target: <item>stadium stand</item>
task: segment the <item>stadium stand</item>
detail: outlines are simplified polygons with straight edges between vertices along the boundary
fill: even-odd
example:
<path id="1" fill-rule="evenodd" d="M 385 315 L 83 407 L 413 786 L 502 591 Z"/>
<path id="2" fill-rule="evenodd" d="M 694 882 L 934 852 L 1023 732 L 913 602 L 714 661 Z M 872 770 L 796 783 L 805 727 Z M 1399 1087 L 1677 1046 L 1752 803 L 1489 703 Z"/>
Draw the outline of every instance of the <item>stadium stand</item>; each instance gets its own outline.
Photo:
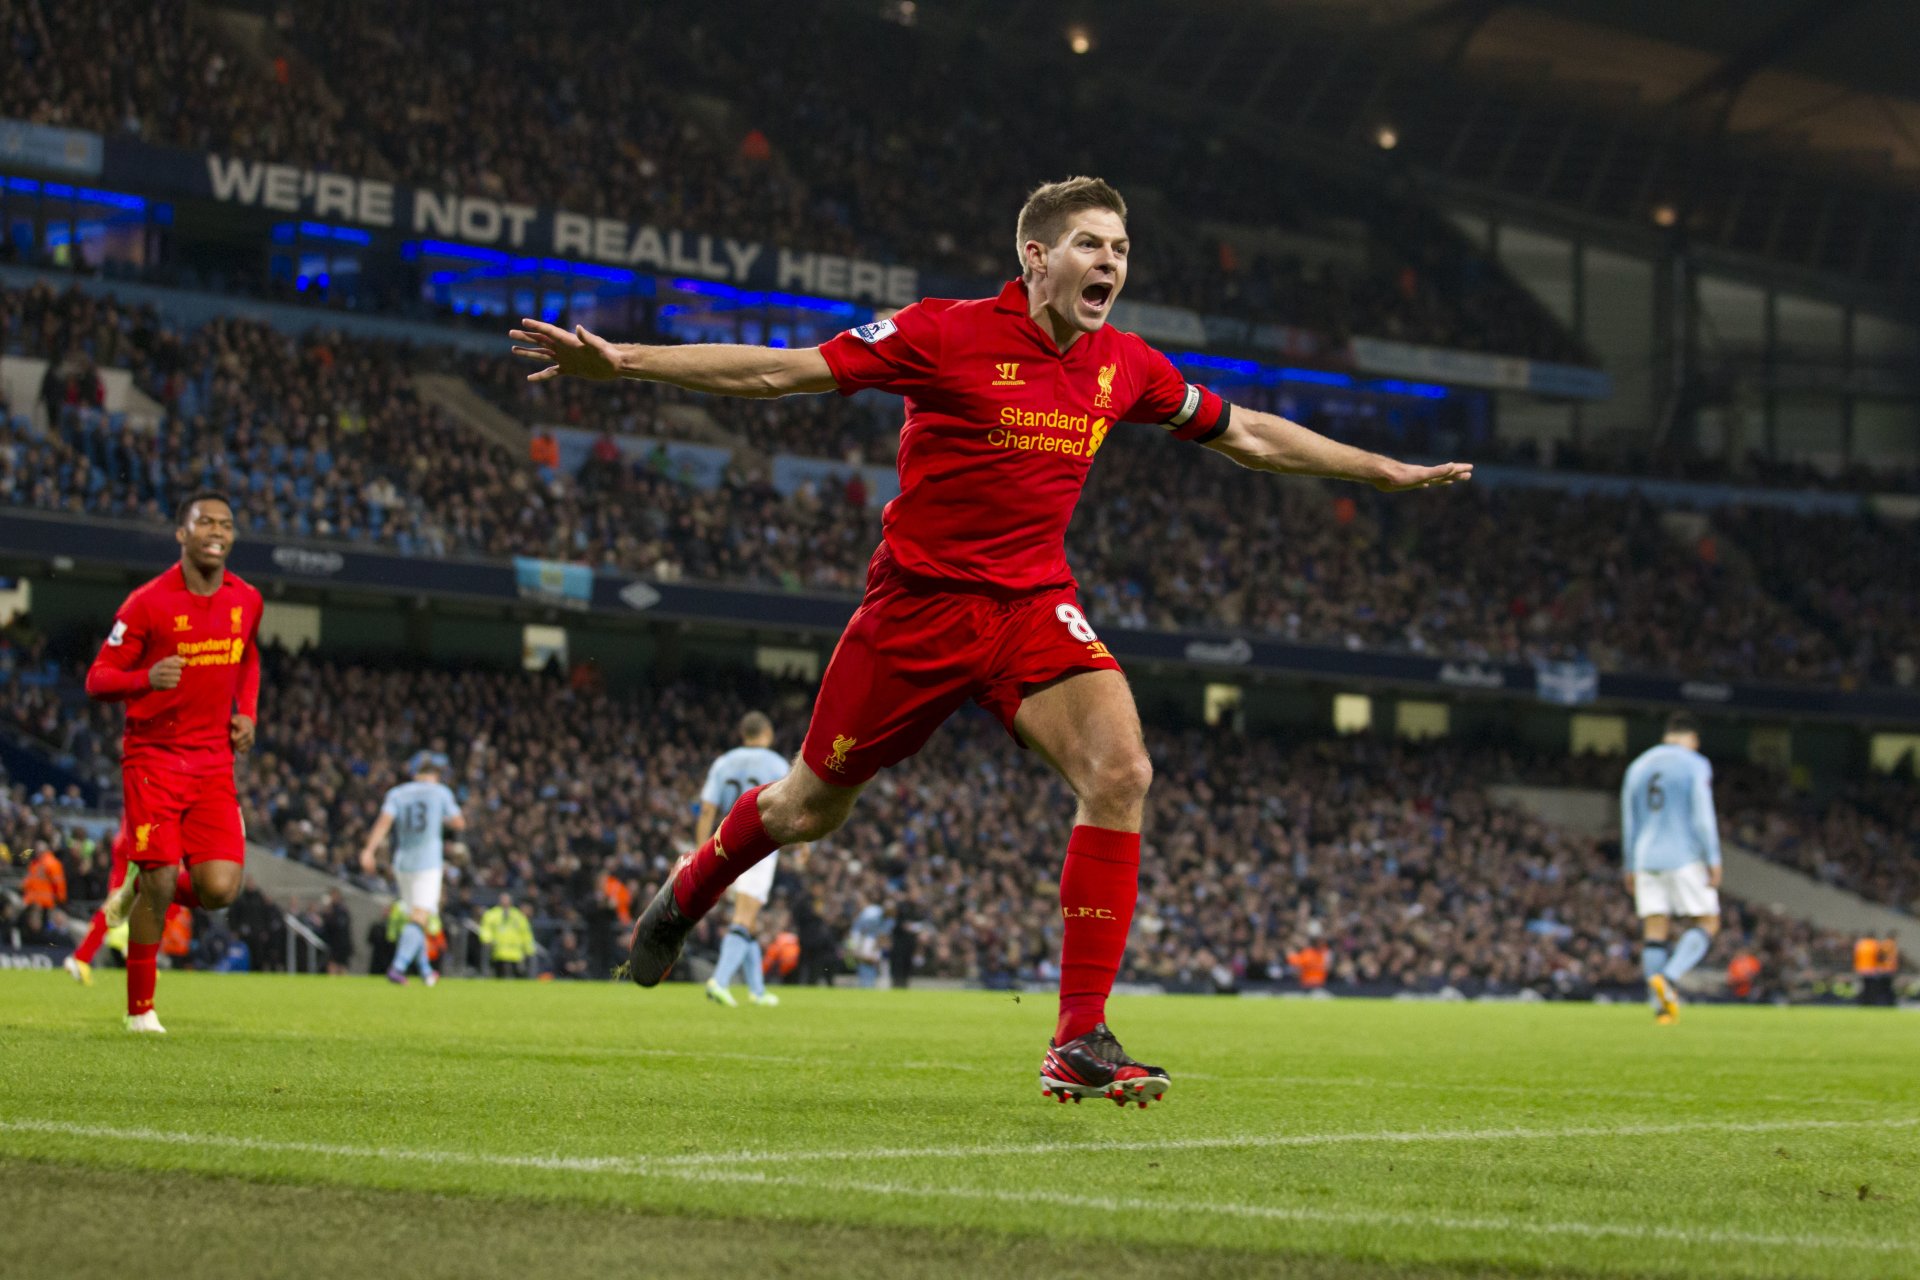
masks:
<path id="1" fill-rule="evenodd" d="M 737 581 L 799 589 L 857 592 L 879 533 L 879 507 L 862 491 L 808 484 L 783 495 L 762 467 L 742 459 L 709 490 L 680 482 L 659 456 L 586 461 L 575 474 L 537 471 L 499 445 L 477 441 L 409 388 L 412 370 L 452 367 L 534 419 L 642 434 L 663 428 L 669 397 L 647 387 L 531 391 L 498 360 L 370 342 L 319 329 L 295 338 L 253 321 L 218 321 L 181 335 L 150 310 L 40 288 L 0 292 L 0 348 L 61 363 L 73 353 L 127 366 L 170 414 L 156 434 L 130 430 L 106 416 L 56 405 L 57 429 L 41 435 L 15 413 L 0 454 L 0 493 L 18 505 L 112 516 L 164 519 L 177 495 L 210 484 L 238 494 L 250 532 L 370 542 L 424 555 L 535 555 L 614 567 L 662 578 Z M 1266 479 L 1144 436 L 1104 453 L 1068 541 L 1092 617 L 1104 626 L 1238 628 L 1307 643 L 1509 660 L 1587 658 L 1601 669 L 1830 683 L 1912 678 L 1895 567 L 1911 536 L 1841 516 L 1751 512 L 1730 522 L 1731 542 L 1763 558 L 1857 537 L 1862 554 L 1815 599 L 1782 600 L 1762 584 L 1810 580 L 1761 571 L 1710 536 L 1678 538 L 1651 504 L 1639 499 L 1504 488 L 1386 500 L 1362 489 Z M 864 460 L 887 428 L 885 414 L 826 398 L 787 403 L 702 401 L 721 421 L 764 448 L 833 444 Z M 1850 582 L 1875 608 L 1833 611 Z"/>
<path id="2" fill-rule="evenodd" d="M 133 16 L 101 3 L 51 5 L 31 0 L 10 9 L 9 43 L 21 70 L 0 93 L 0 116 L 135 135 L 151 142 L 373 176 L 675 226 L 706 226 L 811 250 L 906 262 L 974 283 L 1011 274 L 1009 211 L 1038 172 L 1086 167 L 1089 130 L 1124 130 L 1133 140 L 1109 176 L 1169 196 L 1131 296 L 1314 329 L 1337 341 L 1356 333 L 1560 360 L 1589 359 L 1561 325 L 1455 231 L 1407 202 L 1295 170 L 1283 176 L 1260 166 L 1192 166 L 1176 124 L 1139 108 L 1047 98 L 1026 66 L 977 41 L 960 50 L 916 40 L 863 12 L 804 13 L 767 3 L 722 16 L 694 3 L 631 7 L 617 30 L 581 18 L 557 22 L 498 5 L 312 3 L 274 10 L 275 57 L 245 57 L 202 15 L 176 0 Z M 823 82 L 809 67 L 861 64 L 870 70 L 858 83 Z M 747 75 L 728 46 L 746 31 L 759 55 Z M 1316 250 L 1264 249 L 1276 224 Z M 422 60 L 412 52 L 422 40 L 445 56 Z M 1017 118 L 1024 145 L 1003 145 Z M 961 97 L 981 105 L 960 114 L 949 109 Z"/>
<path id="3" fill-rule="evenodd" d="M 1329 981 L 1342 990 L 1523 991 L 1565 997 L 1633 987 L 1639 977 L 1631 905 L 1619 888 L 1616 849 L 1492 804 L 1486 786 L 1522 777 L 1612 786 L 1617 761 L 1554 761 L 1457 744 L 1416 746 L 1360 738 L 1279 740 L 1212 731 L 1152 732 L 1159 776 L 1149 805 L 1149 851 L 1128 972 L 1133 979 L 1198 990 L 1294 981 L 1286 956 L 1317 937 L 1330 949 Z M 270 659 L 257 751 L 241 782 L 248 831 L 277 852 L 346 875 L 384 794 L 414 750 L 444 751 L 473 827 L 444 914 L 476 918 L 503 888 L 529 901 L 545 940 L 615 928 L 613 900 L 642 900 L 692 838 L 692 799 L 714 751 L 749 704 L 773 707 L 791 742 L 806 692 L 733 674 L 696 676 L 622 695 L 603 691 L 587 668 L 533 674 L 370 666 L 275 654 Z M 863 820 L 817 848 L 800 875 L 790 860 L 768 929 L 802 931 L 832 962 L 856 915 L 870 905 L 918 921 L 917 972 L 999 985 L 1048 980 L 1057 942 L 1050 892 L 1072 805 L 1060 784 L 1013 750 L 987 717 L 966 715 L 942 732 L 915 762 L 876 781 L 862 800 Z M 1761 960 L 1765 993 L 1802 992 L 1845 968 L 1848 940 L 1821 934 L 1753 903 L 1732 906 L 1720 955 L 1749 951 Z M 1741 810 L 1729 828 L 1772 856 L 1839 867 L 1885 858 L 1901 835 L 1864 814 L 1810 831 L 1783 795 Z M 1889 883 L 1824 875 L 1864 894 Z M 1205 826 L 1182 820 L 1198 806 L 1218 818 Z M 42 821 L 9 844 L 48 838 Z"/>

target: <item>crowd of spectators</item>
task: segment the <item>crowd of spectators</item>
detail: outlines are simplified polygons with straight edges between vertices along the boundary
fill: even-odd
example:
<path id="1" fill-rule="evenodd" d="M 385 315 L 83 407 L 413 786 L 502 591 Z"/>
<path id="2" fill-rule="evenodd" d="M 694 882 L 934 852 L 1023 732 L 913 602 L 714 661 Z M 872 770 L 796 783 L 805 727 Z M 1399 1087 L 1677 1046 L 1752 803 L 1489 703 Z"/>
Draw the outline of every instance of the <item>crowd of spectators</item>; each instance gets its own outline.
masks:
<path id="1" fill-rule="evenodd" d="M 1125 187 L 1169 193 L 1141 228 L 1154 244 L 1137 271 L 1132 296 L 1313 329 L 1336 344 L 1355 332 L 1556 359 L 1586 358 L 1563 327 L 1448 226 L 1400 200 L 1272 165 L 1238 163 L 1218 136 L 1195 163 L 1194 126 L 1103 93 L 1058 91 L 1085 71 L 1066 60 L 1044 77 L 984 41 L 906 30 L 866 15 L 766 3 L 724 15 L 692 1 L 622 6 L 612 15 L 535 15 L 500 4 L 440 5 L 414 0 L 378 6 L 327 0 L 278 7 L 265 43 L 244 47 L 181 0 L 126 11 L 99 0 L 21 0 L 0 14 L 14 72 L 0 88 L 0 116 L 138 136 L 152 142 L 402 180 L 414 184 L 915 266 L 971 283 L 1012 274 L 1011 211 L 1038 176 L 1102 170 Z M 820 66 L 861 65 L 860 77 L 819 76 Z M 1294 231 L 1296 249 L 1274 247 L 1273 228 Z M 1096 152 L 1087 140 L 1119 136 L 1128 144 Z"/>
<path id="2" fill-rule="evenodd" d="M 1150 733 L 1158 777 L 1149 803 L 1148 852 L 1129 975 L 1184 987 L 1292 981 L 1301 948 L 1325 946 L 1329 980 L 1355 986 L 1521 990 L 1563 994 L 1632 985 L 1637 969 L 1631 906 L 1620 887 L 1617 848 L 1494 806 L 1486 787 L 1513 780 L 1613 788 L 1620 763 L 1593 757 L 1552 759 L 1460 744 L 1415 745 L 1191 730 Z M 590 667 L 529 673 L 344 664 L 270 651 L 257 749 L 242 771 L 242 809 L 252 838 L 338 876 L 356 872 L 358 847 L 406 758 L 423 749 L 444 755 L 471 825 L 453 844 L 446 917 L 474 922 L 506 892 L 526 907 L 549 945 L 602 972 L 614 938 L 691 838 L 697 785 L 745 709 L 766 707 L 793 741 L 809 703 L 803 686 L 701 674 L 625 693 L 607 693 Z M 871 908 L 914 935 L 913 972 L 999 984 L 1049 979 L 1058 937 L 1048 899 L 1073 807 L 1065 788 L 983 716 L 962 715 L 919 756 L 868 787 L 858 819 L 785 872 L 766 930 L 794 933 L 813 973 L 833 970 L 855 921 Z M 1728 838 L 1845 888 L 1910 909 L 1920 877 L 1920 809 L 1908 779 L 1865 786 L 1815 801 L 1754 766 L 1720 771 Z M 1844 970 L 1844 944 L 1750 904 L 1731 903 L 1725 953 L 1753 952 L 1777 989 L 1804 987 L 1819 972 Z M 47 786 L 31 795 L 16 787 L 0 847 L 61 849 L 78 900 L 104 893 L 105 853 L 67 833 L 61 811 L 79 808 L 78 789 Z M 262 914 L 257 927 L 229 925 L 257 954 L 277 936 L 270 963 L 282 963 L 286 936 Z M 43 704 L 36 690 L 3 686 L 8 720 L 31 725 Z M 303 908 L 315 932 L 342 927 L 323 902 Z M 101 735 L 112 712 L 76 715 Z M 208 963 L 230 940 L 206 942 Z"/>
<path id="3" fill-rule="evenodd" d="M 1920 916 L 1920 794 L 1910 761 L 1903 773 L 1856 782 L 1827 794 L 1807 795 L 1782 786 L 1778 776 L 1764 770 L 1736 771 L 1718 786 L 1727 833 L 1745 847 L 1845 890 Z"/>
<path id="4" fill-rule="evenodd" d="M 1603 670 L 1828 683 L 1912 682 L 1913 530 L 1834 515 L 1796 517 L 1769 510 L 1715 516 L 1760 565 L 1723 551 L 1721 535 L 1676 536 L 1663 511 L 1640 499 L 1525 489 L 1474 488 L 1384 497 L 1362 488 L 1258 476 L 1139 428 L 1122 428 L 1095 468 L 1068 541 L 1089 614 L 1100 626 L 1244 630 L 1310 644 L 1389 649 L 1479 660 L 1587 659 Z M 663 579 L 726 580 L 808 590 L 859 591 L 881 518 L 861 485 L 842 482 L 775 490 L 763 454 L 747 447 L 711 490 L 684 483 L 660 455 L 627 460 L 614 445 L 572 475 L 484 441 L 414 394 L 411 373 L 454 357 L 316 331 L 296 338 L 253 321 L 219 320 L 182 335 L 145 310 L 41 288 L 0 292 L 0 350 L 124 360 L 167 413 L 156 432 L 127 429 L 108 416 L 62 408 L 47 434 L 11 422 L 0 428 L 0 496 L 17 506 L 162 520 L 179 494 L 214 485 L 236 496 L 245 533 L 364 541 L 427 557 L 526 554 L 588 563 Z M 724 426 L 766 450 L 829 440 L 860 462 L 876 455 L 887 415 L 831 397 L 785 402 L 701 402 Z M 642 384 L 551 389 L 545 383 L 516 404 L 532 420 L 657 431 L 683 397 Z M 463 359 L 453 366 L 499 397 L 527 384 L 504 360 Z"/>
<path id="5" fill-rule="evenodd" d="M 1871 680 L 1912 688 L 1920 674 L 1920 522 L 1892 520 L 1871 516 L 1842 520 L 1754 506 L 1717 514 L 1714 522 L 1750 555 L 1761 579 L 1772 584 L 1778 596 L 1821 628 L 1849 669 Z"/>
<path id="6" fill-rule="evenodd" d="M 159 145 L 224 152 L 372 176 L 388 171 L 370 135 L 342 128 L 328 96 L 284 60 L 256 66 L 222 40 L 186 0 L 160 0 L 132 6 L 109 0 L 12 0 L 0 9 L 0 40 L 3 44 L 9 73 L 0 79 L 0 116 L 115 135 L 129 134 Z"/>
<path id="7" fill-rule="evenodd" d="M 1178 985 L 1286 981 L 1290 951 L 1324 938 L 1333 982 L 1568 992 L 1632 985 L 1638 972 L 1631 906 L 1620 885 L 1616 850 L 1492 806 L 1483 785 L 1516 767 L 1489 751 L 1390 745 L 1363 739 L 1286 741 L 1196 730 L 1151 735 L 1159 774 L 1149 807 L 1147 860 L 1129 975 Z M 348 874 L 385 789 L 401 779 L 400 762 L 421 748 L 444 754 L 471 827 L 458 841 L 446 915 L 477 919 L 505 891 L 528 908 L 547 940 L 601 938 L 624 923 L 690 841 L 698 782 L 749 705 L 767 706 L 792 742 L 807 705 L 804 688 L 691 677 L 627 694 L 606 693 L 589 674 L 381 668 L 276 657 L 265 685 L 258 749 L 243 778 L 243 808 L 254 836 L 316 866 Z M 1056 919 L 1047 906 L 1074 806 L 1064 788 L 982 716 L 964 716 L 944 729 L 923 754 L 867 789 L 858 819 L 784 873 L 768 932 L 794 931 L 803 948 L 836 950 L 864 909 L 915 922 L 917 972 L 997 983 L 1048 979 L 1058 944 Z M 1843 961 L 1834 941 L 1751 906 L 1734 907 L 1725 949 L 1754 949 L 1777 984 L 1792 985 Z"/>

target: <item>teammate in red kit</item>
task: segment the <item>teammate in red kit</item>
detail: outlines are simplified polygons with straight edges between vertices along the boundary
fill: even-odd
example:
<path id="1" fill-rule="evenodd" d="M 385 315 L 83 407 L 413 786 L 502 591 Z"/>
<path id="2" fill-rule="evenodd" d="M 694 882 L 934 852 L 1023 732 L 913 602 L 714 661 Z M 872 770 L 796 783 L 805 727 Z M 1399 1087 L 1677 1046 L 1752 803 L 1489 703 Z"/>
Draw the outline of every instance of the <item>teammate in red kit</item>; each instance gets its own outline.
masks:
<path id="1" fill-rule="evenodd" d="M 124 911 L 120 920 L 110 924 L 107 918 L 107 909 L 105 904 L 93 913 L 86 936 L 64 963 L 64 968 L 79 983 L 91 987 L 93 962 L 110 928 L 124 922 Z M 131 841 L 123 821 L 110 846 L 111 867 L 109 885 L 109 900 L 127 884 L 129 873 L 129 853 Z M 177 903 L 169 907 L 166 919 L 169 923 L 183 908 Z M 130 895 L 125 900 L 130 904 Z"/>
<path id="2" fill-rule="evenodd" d="M 1121 963 L 1137 895 L 1143 807 L 1152 772 L 1133 699 L 1120 667 L 1080 610 L 1063 536 L 1091 465 L 1118 422 L 1153 424 L 1256 470 L 1358 480 L 1392 492 L 1468 480 L 1470 465 L 1413 466 L 1334 442 L 1280 417 L 1234 407 L 1184 377 L 1144 340 L 1106 324 L 1128 276 L 1126 204 L 1105 181 L 1076 178 L 1035 189 L 1017 218 L 1020 275 L 989 300 L 927 299 L 812 348 L 612 345 L 588 331 L 523 320 L 514 353 L 545 363 L 532 380 L 564 375 L 661 381 L 702 392 L 759 398 L 880 388 L 906 397 L 898 460 L 902 493 L 887 506 L 864 596 L 824 675 L 798 767 L 781 780 L 742 794 L 713 837 L 675 868 L 636 926 L 628 972 L 642 987 L 657 984 L 675 962 L 688 932 L 744 870 L 782 845 L 820 840 L 842 824 L 873 774 L 914 754 L 939 724 L 969 699 L 989 709 L 1021 745 L 1034 750 L 1072 786 L 1079 803 L 1060 881 L 1063 945 L 1058 1023 L 1040 1072 L 1044 1092 L 1063 1101 L 1096 1095 L 1144 1106 L 1169 1088 L 1167 1072 L 1132 1060 L 1104 1023 L 1105 1002 Z"/>
<path id="3" fill-rule="evenodd" d="M 131 920 L 127 961 L 127 1028 L 134 1031 L 164 1032 L 153 1009 L 157 955 L 169 906 L 220 908 L 230 905 L 242 887 L 244 831 L 234 780 L 235 753 L 249 750 L 254 739 L 260 678 L 257 638 L 263 603 L 260 592 L 225 569 L 235 534 L 232 506 L 222 494 L 203 491 L 181 504 L 176 520 L 181 562 L 131 593 L 116 615 L 114 626 L 87 676 L 86 687 L 92 699 L 128 703 L 122 753 L 123 828 L 131 843 L 127 855 L 139 871 L 110 896 L 104 910 L 108 927 Z"/>

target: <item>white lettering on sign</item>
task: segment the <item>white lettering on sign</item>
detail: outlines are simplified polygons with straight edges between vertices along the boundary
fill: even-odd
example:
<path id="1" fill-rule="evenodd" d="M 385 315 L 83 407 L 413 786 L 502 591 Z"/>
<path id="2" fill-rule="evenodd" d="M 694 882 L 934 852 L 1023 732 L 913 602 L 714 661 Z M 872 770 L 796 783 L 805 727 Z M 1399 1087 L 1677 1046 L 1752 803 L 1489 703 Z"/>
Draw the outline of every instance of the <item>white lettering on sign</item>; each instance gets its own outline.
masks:
<path id="1" fill-rule="evenodd" d="M 400 188 L 389 182 L 210 154 L 205 157 L 209 184 L 216 200 L 385 228 L 400 226 L 415 234 L 550 253 L 558 256 L 728 281 L 775 290 L 820 293 L 879 306 L 903 306 L 919 298 L 918 272 L 913 268 L 833 255 L 777 249 L 770 271 L 767 265 L 769 246 L 698 231 L 664 230 L 615 218 L 590 217 L 561 210 L 546 214 L 533 205 L 431 190 Z"/>

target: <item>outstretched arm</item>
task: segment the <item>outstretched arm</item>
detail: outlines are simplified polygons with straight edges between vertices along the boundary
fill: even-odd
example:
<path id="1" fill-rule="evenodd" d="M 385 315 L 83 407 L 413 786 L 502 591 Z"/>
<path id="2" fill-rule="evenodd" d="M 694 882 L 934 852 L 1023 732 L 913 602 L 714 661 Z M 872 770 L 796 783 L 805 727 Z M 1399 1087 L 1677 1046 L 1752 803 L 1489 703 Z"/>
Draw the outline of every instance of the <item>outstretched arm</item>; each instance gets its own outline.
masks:
<path id="1" fill-rule="evenodd" d="M 1249 469 L 1358 481 L 1388 492 L 1448 485 L 1472 479 L 1471 463 L 1450 463 L 1429 467 L 1408 464 L 1334 441 L 1285 418 L 1236 406 L 1232 407 L 1227 431 L 1205 445 Z"/>
<path id="2" fill-rule="evenodd" d="M 838 388 L 825 358 L 817 348 L 788 349 L 726 344 L 667 346 L 610 343 L 578 324 L 570 331 L 537 320 L 522 319 L 521 328 L 510 330 L 515 355 L 545 364 L 529 376 L 529 382 L 567 375 L 592 380 L 623 378 L 662 382 L 694 391 L 751 398 L 773 398 L 792 394 L 832 392 Z"/>

